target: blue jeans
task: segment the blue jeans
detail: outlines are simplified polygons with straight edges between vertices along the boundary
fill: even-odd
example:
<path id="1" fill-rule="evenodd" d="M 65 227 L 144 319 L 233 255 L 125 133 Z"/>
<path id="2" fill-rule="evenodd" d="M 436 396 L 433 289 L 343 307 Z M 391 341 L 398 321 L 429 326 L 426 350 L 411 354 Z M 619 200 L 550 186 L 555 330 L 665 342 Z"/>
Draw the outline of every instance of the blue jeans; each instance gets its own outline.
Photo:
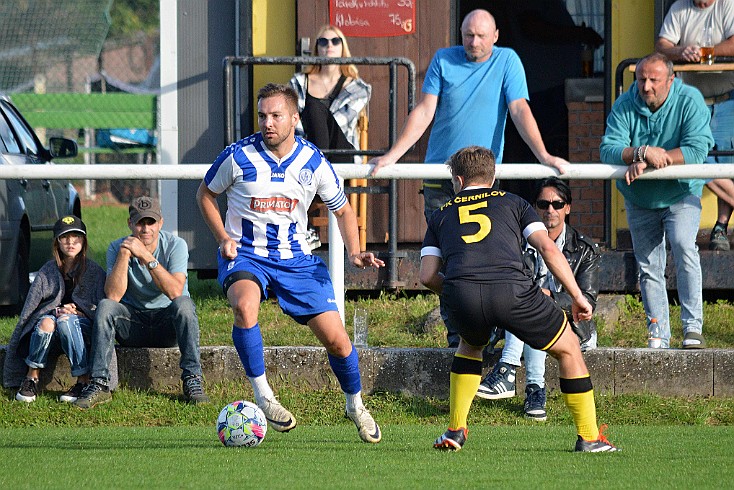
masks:
<path id="1" fill-rule="evenodd" d="M 50 345 L 54 335 L 59 339 L 63 351 L 69 358 L 72 376 L 77 377 L 88 374 L 86 339 L 90 337 L 91 322 L 88 318 L 66 313 L 57 318 L 51 315 L 44 315 L 37 322 L 31 335 L 29 349 L 29 354 L 25 361 L 30 368 L 41 369 L 46 366 Z M 45 332 L 40 329 L 41 322 L 47 318 L 55 321 L 55 330 L 51 332 Z"/>
<path id="2" fill-rule="evenodd" d="M 499 361 L 516 366 L 520 366 L 521 362 L 521 355 L 524 355 L 526 367 L 526 385 L 532 384 L 536 384 L 542 388 L 544 387 L 544 381 L 546 352 L 532 348 L 508 331 L 505 332 L 505 344 Z"/>
<path id="3" fill-rule="evenodd" d="M 115 340 L 123 347 L 173 347 L 178 345 L 181 354 L 180 365 L 182 372 L 182 378 L 192 375 L 202 375 L 200 359 L 199 340 L 199 325 L 194 303 L 189 296 L 181 296 L 173 300 L 166 308 L 146 310 L 138 310 L 127 305 L 108 299 L 101 300 L 96 311 L 95 328 L 92 335 L 91 378 L 96 383 L 109 386 L 109 371 Z"/>
<path id="4" fill-rule="evenodd" d="M 646 209 L 626 201 L 627 218 L 632 239 L 635 256 L 639 266 L 641 296 L 648 320 L 655 317 L 662 330 L 662 347 L 669 348 L 670 332 L 669 305 L 666 287 L 665 270 L 667 257 L 666 248 L 666 238 L 670 243 L 675 265 L 678 295 L 681 303 L 681 318 L 684 336 L 687 332 L 702 332 L 703 317 L 702 298 L 702 278 L 699 255 L 696 240 L 700 220 L 701 208 L 700 197 L 690 195 L 667 208 L 657 209 Z"/>
<path id="5" fill-rule="evenodd" d="M 428 222 L 433 212 L 447 202 L 452 199 L 455 195 L 452 184 L 450 180 L 426 180 L 423 187 L 424 205 L 424 215 L 427 223 Z M 441 187 L 434 187 L 439 185 Z"/>
<path id="6" fill-rule="evenodd" d="M 729 100 L 708 106 L 711 116 L 710 126 L 715 144 L 715 149 L 723 151 L 734 149 L 734 98 L 730 98 Z M 734 157 L 730 156 L 720 156 L 718 157 L 709 157 L 705 163 L 734 163 Z M 734 91 L 731 95 L 734 96 Z"/>

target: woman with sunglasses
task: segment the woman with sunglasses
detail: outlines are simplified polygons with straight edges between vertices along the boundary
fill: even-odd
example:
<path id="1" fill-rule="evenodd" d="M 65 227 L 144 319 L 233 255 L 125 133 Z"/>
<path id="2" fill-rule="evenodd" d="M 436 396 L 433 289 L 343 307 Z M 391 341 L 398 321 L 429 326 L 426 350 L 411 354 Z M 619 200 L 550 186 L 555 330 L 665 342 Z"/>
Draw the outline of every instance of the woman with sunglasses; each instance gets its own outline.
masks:
<path id="1" fill-rule="evenodd" d="M 352 149 L 359 148 L 359 135 L 357 128 L 359 114 L 368 103 L 371 96 L 371 86 L 359 78 L 357 67 L 352 64 L 343 65 L 331 64 L 316 64 L 306 66 L 289 81 L 298 94 L 301 117 L 297 130 L 320 149 Z M 352 56 L 345 37 L 339 28 L 326 24 L 319 30 L 312 48 L 312 53 L 317 57 L 339 58 Z M 361 157 L 341 156 L 328 159 L 333 162 L 361 162 Z"/>
<path id="2" fill-rule="evenodd" d="M 87 347 L 97 304 L 104 296 L 105 271 L 96 263 L 86 257 L 88 248 L 85 224 L 77 216 L 65 216 L 56 222 L 53 229 L 52 259 L 41 267 L 30 289 L 7 350 L 4 368 L 4 386 L 20 386 L 15 398 L 19 401 L 30 403 L 36 400 L 40 370 L 46 367 L 52 340 L 57 339 L 70 362 L 72 376 L 77 377 L 77 383 L 58 398 L 61 402 L 74 402 L 89 379 L 87 359 Z"/>

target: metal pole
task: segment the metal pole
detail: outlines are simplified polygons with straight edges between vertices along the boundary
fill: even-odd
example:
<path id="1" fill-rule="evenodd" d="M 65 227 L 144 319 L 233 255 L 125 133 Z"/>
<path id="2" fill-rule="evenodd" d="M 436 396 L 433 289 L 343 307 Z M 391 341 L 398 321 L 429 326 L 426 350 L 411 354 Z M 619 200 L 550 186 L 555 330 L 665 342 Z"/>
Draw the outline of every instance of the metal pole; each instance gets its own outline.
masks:
<path id="1" fill-rule="evenodd" d="M 389 188 L 389 199 L 388 246 L 387 274 L 388 276 L 387 284 L 389 288 L 395 289 L 402 285 L 398 279 L 398 259 L 397 255 L 398 241 L 397 237 L 398 233 L 398 188 L 396 180 L 391 180 Z M 391 148 L 397 139 L 397 71 L 395 63 L 389 64 L 390 82 L 390 86 L 389 90 L 390 98 L 389 137 L 389 145 Z"/>
<path id="2" fill-rule="evenodd" d="M 232 64 L 235 57 L 225 57 L 223 61 L 224 67 L 224 102 L 225 118 L 224 145 L 225 147 L 236 141 L 235 133 L 234 112 L 235 105 L 234 100 L 235 96 L 234 91 L 233 69 Z"/>

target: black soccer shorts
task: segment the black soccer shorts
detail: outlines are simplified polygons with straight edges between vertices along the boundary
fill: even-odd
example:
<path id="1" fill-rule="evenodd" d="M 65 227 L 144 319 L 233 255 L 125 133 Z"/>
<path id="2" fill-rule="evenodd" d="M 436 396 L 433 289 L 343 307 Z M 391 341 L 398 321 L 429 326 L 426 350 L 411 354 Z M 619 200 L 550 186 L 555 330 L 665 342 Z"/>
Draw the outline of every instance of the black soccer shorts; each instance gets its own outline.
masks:
<path id="1" fill-rule="evenodd" d="M 526 284 L 502 283 L 481 283 L 452 280 L 443 284 L 442 300 L 450 322 L 466 342 L 477 347 L 487 345 L 493 327 L 497 326 L 509 331 L 535 349 L 547 350 L 557 341 L 567 324 L 565 313 L 550 297 L 542 293 L 539 287 L 530 283 Z"/>

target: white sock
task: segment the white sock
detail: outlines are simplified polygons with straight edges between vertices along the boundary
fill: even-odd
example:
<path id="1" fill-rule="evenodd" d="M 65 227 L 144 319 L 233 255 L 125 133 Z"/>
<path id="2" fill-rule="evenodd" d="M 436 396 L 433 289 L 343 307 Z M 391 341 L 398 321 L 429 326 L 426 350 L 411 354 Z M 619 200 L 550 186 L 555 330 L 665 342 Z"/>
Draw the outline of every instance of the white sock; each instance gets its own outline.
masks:
<path id="1" fill-rule="evenodd" d="M 346 403 L 346 407 L 347 411 L 353 412 L 364 406 L 361 395 L 361 391 L 354 394 L 345 393 Z"/>
<path id="2" fill-rule="evenodd" d="M 265 374 L 255 377 L 247 377 L 250 382 L 253 390 L 256 403 L 259 404 L 265 399 L 274 399 L 274 394 L 272 390 L 267 381 Z"/>

